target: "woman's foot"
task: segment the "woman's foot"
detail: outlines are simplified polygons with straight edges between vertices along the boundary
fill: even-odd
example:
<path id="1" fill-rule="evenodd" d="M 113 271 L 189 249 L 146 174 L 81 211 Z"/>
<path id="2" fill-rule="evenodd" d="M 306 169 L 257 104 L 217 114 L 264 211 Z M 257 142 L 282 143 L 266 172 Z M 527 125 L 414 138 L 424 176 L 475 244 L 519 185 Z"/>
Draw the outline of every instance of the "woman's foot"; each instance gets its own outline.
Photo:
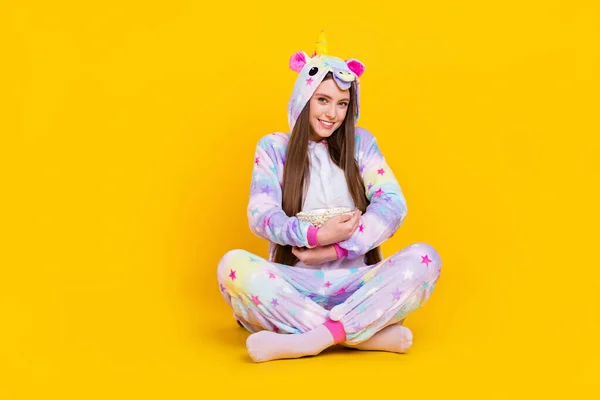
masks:
<path id="1" fill-rule="evenodd" d="M 300 334 L 279 334 L 268 331 L 261 331 L 250 335 L 246 342 L 248 352 L 252 360 L 256 362 L 263 362 L 272 360 L 316 355 L 334 344 L 333 334 L 323 325 L 311 331 Z"/>
<path id="2" fill-rule="evenodd" d="M 345 346 L 361 350 L 366 350 L 385 351 L 399 353 L 404 353 L 411 347 L 413 336 L 409 328 L 399 325 L 391 325 L 380 331 L 369 339 L 361 343 L 354 345 L 344 343 L 340 343 Z"/>

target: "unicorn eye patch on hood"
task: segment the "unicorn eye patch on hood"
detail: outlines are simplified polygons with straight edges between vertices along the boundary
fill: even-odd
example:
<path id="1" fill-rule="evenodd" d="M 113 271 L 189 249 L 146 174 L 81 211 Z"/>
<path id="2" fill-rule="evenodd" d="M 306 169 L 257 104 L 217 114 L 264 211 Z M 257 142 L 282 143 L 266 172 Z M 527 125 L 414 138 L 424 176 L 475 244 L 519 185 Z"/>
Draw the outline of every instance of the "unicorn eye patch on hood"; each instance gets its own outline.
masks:
<path id="1" fill-rule="evenodd" d="M 297 52 L 292 55 L 289 62 L 289 67 L 294 71 L 299 73 L 294 85 L 292 95 L 288 104 L 288 120 L 290 131 L 292 131 L 298 117 L 327 73 L 331 72 L 338 87 L 342 90 L 346 90 L 350 88 L 352 82 L 356 81 L 356 106 L 355 125 L 359 117 L 359 78 L 363 73 L 365 68 L 363 63 L 355 59 L 344 60 L 338 57 L 332 56 L 327 54 L 327 41 L 323 30 L 318 37 L 315 53 L 311 56 L 302 51 Z"/>

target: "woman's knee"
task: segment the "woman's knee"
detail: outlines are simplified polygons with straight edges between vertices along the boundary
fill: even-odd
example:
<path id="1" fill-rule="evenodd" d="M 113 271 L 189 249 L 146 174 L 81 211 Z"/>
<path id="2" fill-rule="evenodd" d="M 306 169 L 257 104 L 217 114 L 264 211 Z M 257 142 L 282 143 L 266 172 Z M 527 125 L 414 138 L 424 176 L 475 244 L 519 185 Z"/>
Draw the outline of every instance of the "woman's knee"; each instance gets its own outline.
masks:
<path id="1" fill-rule="evenodd" d="M 420 263 L 425 265 L 429 272 L 429 278 L 432 279 L 438 277 L 441 271 L 441 258 L 438 252 L 434 247 L 429 244 L 425 243 L 416 243 L 412 246 L 414 246 L 416 252 L 420 259 Z"/>
<path id="2" fill-rule="evenodd" d="M 224 279 L 231 274 L 231 270 L 238 268 L 243 265 L 242 262 L 244 259 L 248 259 L 249 253 L 245 250 L 239 249 L 235 249 L 229 251 L 223 255 L 218 264 L 217 270 L 217 274 L 220 279 Z"/>
<path id="3" fill-rule="evenodd" d="M 426 243 L 419 242 L 410 245 L 402 250 L 398 254 L 404 259 L 408 258 L 410 264 L 417 268 L 426 270 L 426 279 L 431 280 L 439 276 L 441 269 L 441 258 L 437 250 L 432 246 Z"/>

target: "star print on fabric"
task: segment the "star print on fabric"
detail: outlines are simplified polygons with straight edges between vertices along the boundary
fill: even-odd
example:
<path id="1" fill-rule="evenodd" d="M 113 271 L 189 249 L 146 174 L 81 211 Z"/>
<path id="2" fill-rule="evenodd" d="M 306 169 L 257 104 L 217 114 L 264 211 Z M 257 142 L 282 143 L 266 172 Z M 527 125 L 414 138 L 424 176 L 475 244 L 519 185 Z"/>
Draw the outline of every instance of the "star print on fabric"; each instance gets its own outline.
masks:
<path id="1" fill-rule="evenodd" d="M 249 257 L 249 261 L 255 263 L 253 262 L 258 262 L 259 260 L 252 257 Z"/>
<path id="2" fill-rule="evenodd" d="M 324 271 L 320 270 L 318 270 L 314 272 L 314 277 L 318 279 L 324 278 Z"/>
<path id="3" fill-rule="evenodd" d="M 365 167 L 366 166 L 362 165 L 360 167 L 360 173 L 362 174 L 364 171 Z"/>
<path id="4" fill-rule="evenodd" d="M 343 294 L 346 292 L 346 288 L 341 288 L 341 289 L 334 293 L 334 295 L 338 295 Z"/>
<path id="5" fill-rule="evenodd" d="M 378 170 L 378 174 L 383 175 L 385 172 L 386 171 L 382 168 Z"/>
<path id="6" fill-rule="evenodd" d="M 268 272 L 269 278 L 270 279 L 276 279 L 276 275 L 274 273 L 270 272 Z"/>
<path id="7" fill-rule="evenodd" d="M 352 329 L 356 332 L 360 331 L 361 329 L 362 331 L 362 327 L 360 323 L 356 323 L 352 325 Z"/>
<path id="8" fill-rule="evenodd" d="M 331 281 L 330 283 L 329 281 L 325 283 L 325 287 L 329 288 L 332 284 L 331 285 Z"/>
<path id="9" fill-rule="evenodd" d="M 351 274 L 354 273 L 358 272 L 358 268 L 356 267 L 352 267 L 354 268 L 350 268 L 349 271 Z"/>
<path id="10" fill-rule="evenodd" d="M 392 293 L 393 297 L 393 301 L 396 301 L 400 299 L 402 292 L 401 292 L 398 287 L 395 292 Z"/>
<path id="11" fill-rule="evenodd" d="M 423 281 L 422 288 L 424 290 L 426 290 L 428 286 L 428 282 L 426 280 L 424 283 Z"/>
<path id="12" fill-rule="evenodd" d="M 266 227 L 270 226 L 270 219 L 269 217 L 265 219 L 264 223 L 264 227 Z"/>
<path id="13" fill-rule="evenodd" d="M 360 225 L 359 226 L 359 231 L 362 232 L 364 231 L 364 225 L 362 224 Z"/>
<path id="14" fill-rule="evenodd" d="M 226 288 L 220 283 L 219 286 L 220 284 L 220 288 L 221 292 L 225 292 Z"/>
<path id="15" fill-rule="evenodd" d="M 374 197 L 379 197 L 384 193 L 382 189 L 380 188 L 375 192 Z"/>
<path id="16" fill-rule="evenodd" d="M 277 326 L 273 326 L 275 327 L 273 328 L 275 333 L 278 333 L 279 332 L 279 328 Z"/>
<path id="17" fill-rule="evenodd" d="M 260 299 L 259 301 L 258 296 L 251 295 L 251 299 L 254 304 L 257 305 L 261 304 Z"/>
<path id="18" fill-rule="evenodd" d="M 425 256 L 421 256 L 422 260 L 421 263 L 425 263 L 428 266 L 429 263 L 433 261 L 431 260 L 430 260 L 427 254 Z"/>
<path id="19" fill-rule="evenodd" d="M 270 192 L 273 190 L 268 186 L 267 186 L 261 189 L 262 194 L 263 193 L 267 193 L 265 194 L 270 195 Z"/>
<path id="20" fill-rule="evenodd" d="M 311 85 L 313 81 L 312 77 L 309 77 L 306 81 L 306 85 L 309 86 Z"/>
<path id="21" fill-rule="evenodd" d="M 256 208 L 253 210 L 252 211 L 251 215 L 254 216 L 255 214 L 259 213 L 259 210 L 260 209 Z"/>
<path id="22" fill-rule="evenodd" d="M 256 157 L 255 160 L 255 164 L 258 165 L 259 165 L 260 161 L 260 157 Z"/>
<path id="23" fill-rule="evenodd" d="M 368 186 L 369 191 L 372 187 L 373 186 L 372 183 L 369 183 Z"/>
<path id="24" fill-rule="evenodd" d="M 406 269 L 403 274 L 404 274 L 404 280 L 411 280 L 413 275 L 413 273 L 410 269 Z"/>
<path id="25" fill-rule="evenodd" d="M 393 260 L 391 257 L 389 260 L 388 258 L 388 263 L 390 263 L 391 264 Z"/>
<path id="26" fill-rule="evenodd" d="M 310 293 L 308 296 L 308 298 L 312 299 L 316 297 L 317 295 L 318 294 Z"/>
<path id="27" fill-rule="evenodd" d="M 268 168 L 275 174 L 277 173 L 277 168 L 275 165 Z"/>
<path id="28" fill-rule="evenodd" d="M 279 304 L 277 299 L 275 298 L 273 298 L 271 302 L 271 303 L 273 306 L 274 307 L 278 306 Z"/>
<path id="29" fill-rule="evenodd" d="M 236 278 L 236 271 L 234 270 L 230 270 L 230 272 L 229 277 L 233 280 L 237 279 Z"/>
<path id="30" fill-rule="evenodd" d="M 385 196 L 387 197 L 384 197 L 384 200 L 388 202 L 392 200 L 389 196 Z"/>

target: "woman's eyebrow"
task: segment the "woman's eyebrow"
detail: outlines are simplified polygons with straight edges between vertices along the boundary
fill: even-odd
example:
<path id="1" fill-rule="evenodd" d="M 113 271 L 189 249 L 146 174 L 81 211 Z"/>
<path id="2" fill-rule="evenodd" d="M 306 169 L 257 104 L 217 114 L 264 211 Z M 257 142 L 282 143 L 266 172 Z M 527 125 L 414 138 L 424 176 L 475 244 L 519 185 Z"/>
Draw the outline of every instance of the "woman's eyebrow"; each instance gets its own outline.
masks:
<path id="1" fill-rule="evenodd" d="M 319 93 L 317 93 L 316 92 L 315 97 L 324 97 L 331 100 L 332 98 L 329 96 L 325 94 Z M 349 98 L 342 98 L 344 99 L 339 99 L 342 101 L 349 101 Z"/>

